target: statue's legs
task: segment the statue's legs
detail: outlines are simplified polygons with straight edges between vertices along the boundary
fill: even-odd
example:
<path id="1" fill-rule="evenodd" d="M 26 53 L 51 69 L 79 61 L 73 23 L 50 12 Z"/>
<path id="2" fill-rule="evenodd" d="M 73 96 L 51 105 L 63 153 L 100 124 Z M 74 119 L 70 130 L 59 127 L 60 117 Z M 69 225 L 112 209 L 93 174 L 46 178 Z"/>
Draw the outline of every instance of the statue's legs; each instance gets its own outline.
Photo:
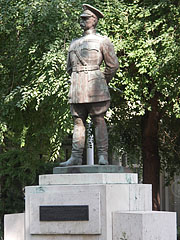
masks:
<path id="1" fill-rule="evenodd" d="M 74 128 L 73 132 L 72 149 L 72 155 L 77 158 L 82 160 L 82 156 L 85 143 L 85 123 L 84 123 L 82 118 L 74 117 Z"/>
<path id="2" fill-rule="evenodd" d="M 95 135 L 96 143 L 98 158 L 98 164 L 103 165 L 107 165 L 108 163 L 108 135 L 106 123 L 104 118 L 104 114 L 99 114 L 101 115 L 92 116 L 92 119 L 95 126 Z"/>
<path id="3" fill-rule="evenodd" d="M 72 153 L 70 158 L 66 162 L 60 163 L 60 167 L 75 165 L 81 165 L 82 163 L 82 156 L 85 143 L 85 123 L 89 113 L 91 116 L 95 126 L 95 134 L 96 142 L 98 157 L 98 164 L 103 165 L 109 164 L 108 163 L 108 136 L 106 124 L 104 118 L 104 116 L 110 104 L 110 101 L 105 101 L 103 102 L 87 103 L 75 104 L 71 104 L 71 113 L 73 117 L 74 121 L 74 127 L 72 143 Z"/>
<path id="4" fill-rule="evenodd" d="M 72 104 L 71 107 L 71 113 L 73 117 L 74 121 L 74 126 L 72 144 L 72 153 L 70 158 L 65 162 L 60 163 L 61 168 L 62 167 L 67 166 L 77 165 L 81 165 L 82 163 L 82 158 L 85 142 L 85 124 L 88 114 L 85 110 L 82 104 Z"/>
<path id="5" fill-rule="evenodd" d="M 95 135 L 96 143 L 98 158 L 98 164 L 103 165 L 107 165 L 108 163 L 108 135 L 106 123 L 104 117 L 104 116 L 108 109 L 110 105 L 110 101 L 105 101 L 101 102 L 91 103 L 89 106 L 88 112 L 90 115 L 93 121 L 95 128 Z"/>

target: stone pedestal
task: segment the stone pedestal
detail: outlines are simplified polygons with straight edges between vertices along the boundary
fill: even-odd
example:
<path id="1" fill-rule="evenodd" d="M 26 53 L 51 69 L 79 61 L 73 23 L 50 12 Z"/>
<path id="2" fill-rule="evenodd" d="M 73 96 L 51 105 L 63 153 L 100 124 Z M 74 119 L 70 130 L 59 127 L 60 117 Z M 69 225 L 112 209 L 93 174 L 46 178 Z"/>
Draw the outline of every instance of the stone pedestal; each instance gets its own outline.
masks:
<path id="1" fill-rule="evenodd" d="M 143 240 L 173 240 L 177 239 L 176 224 L 176 214 L 171 212 L 143 211 L 129 211 L 131 212 L 125 211 L 127 212 L 115 212 L 113 215 L 113 240 L 117 240 L 121 239 L 126 240 L 136 240 L 134 239 Z"/>
<path id="2" fill-rule="evenodd" d="M 112 213 L 119 210 L 126 211 L 151 211 L 152 207 L 151 202 L 151 185 L 137 184 L 137 174 L 115 173 L 93 173 L 91 174 L 57 174 L 40 176 L 39 182 L 39 186 L 26 187 L 26 240 L 38 240 L 40 239 L 47 240 L 51 239 L 48 234 L 51 234 L 52 239 L 62 240 L 85 240 L 89 239 L 94 240 L 112 240 Z M 51 212 L 46 214 L 50 216 L 48 221 L 41 221 L 39 216 L 41 215 L 40 208 L 43 206 L 50 206 L 55 209 L 57 207 L 61 208 L 64 206 L 69 207 L 69 211 L 71 211 L 71 218 L 67 222 L 60 219 L 57 221 L 52 220 Z M 88 215 L 88 219 L 79 220 L 73 209 L 76 205 L 81 209 L 86 205 L 86 214 Z M 61 214 L 65 217 L 66 212 L 62 213 L 60 209 Z"/>
<path id="3" fill-rule="evenodd" d="M 82 169 L 78 167 L 69 169 L 56 169 L 54 174 L 39 176 L 39 185 L 26 187 L 25 192 L 25 240 L 117 240 L 121 239 L 126 240 L 124 233 L 133 238 L 126 238 L 129 240 L 133 239 L 144 240 L 175 240 L 175 230 L 176 226 L 175 221 L 175 213 L 163 213 L 159 215 L 156 213 L 152 212 L 152 192 L 151 185 L 145 184 L 138 184 L 137 174 L 129 173 L 122 173 L 122 168 L 114 169 L 114 173 L 110 173 L 107 165 L 104 169 L 105 173 L 103 173 L 102 167 L 99 168 L 94 166 L 96 173 L 87 173 L 88 169 L 86 167 L 86 173 L 81 173 Z M 153 228 L 152 221 L 155 224 L 166 227 L 169 231 L 173 232 L 170 239 L 164 238 L 164 235 L 161 236 L 161 231 L 157 234 L 158 238 L 150 238 Z M 145 233 L 147 229 L 150 229 L 147 235 L 141 232 L 142 228 Z M 137 231 L 130 226 L 136 225 Z M 173 220 L 171 222 L 162 219 L 169 219 Z M 64 173 L 58 174 L 56 171 L 61 171 Z M 68 173 L 76 171 L 76 173 Z"/>
<path id="4" fill-rule="evenodd" d="M 25 223 L 24 218 L 25 218 L 24 213 L 19 213 L 17 214 L 9 214 L 5 215 L 4 220 L 4 240 L 24 240 L 24 228 L 25 230 L 24 221 Z"/>

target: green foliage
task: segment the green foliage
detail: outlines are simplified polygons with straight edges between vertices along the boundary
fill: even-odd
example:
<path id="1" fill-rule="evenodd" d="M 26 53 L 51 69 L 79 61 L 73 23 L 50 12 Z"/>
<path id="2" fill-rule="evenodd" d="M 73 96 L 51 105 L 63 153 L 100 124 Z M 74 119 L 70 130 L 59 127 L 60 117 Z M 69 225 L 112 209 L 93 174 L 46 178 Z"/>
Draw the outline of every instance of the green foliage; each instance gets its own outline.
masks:
<path id="1" fill-rule="evenodd" d="M 1 45 L 2 53 L 0 57 L 1 67 L 1 80 L 3 85 L 1 90 L 2 102 L 0 106 L 2 114 L 1 119 L 1 130 L 1 142 L 4 138 L 5 129 L 12 131 L 16 134 L 20 145 L 25 144 L 30 148 L 37 146 L 39 149 L 39 142 L 45 146 L 45 154 L 47 149 L 50 149 L 50 155 L 52 160 L 56 159 L 59 152 L 63 136 L 71 132 L 71 123 L 68 104 L 67 103 L 67 96 L 69 84 L 66 72 L 66 61 L 67 49 L 71 38 L 78 34 L 79 27 L 78 24 L 77 3 L 73 2 L 57 1 L 20 1 L 1 1 Z M 76 23 L 72 29 L 72 22 Z M 77 10 L 71 11 L 72 7 Z M 24 143 L 21 142 L 22 135 Z"/>
<path id="2" fill-rule="evenodd" d="M 180 119 L 173 116 L 169 117 L 165 116 L 161 121 L 160 126 L 160 135 L 159 133 L 160 142 L 159 146 L 160 150 L 160 154 L 163 160 L 162 162 L 161 160 L 161 169 L 166 171 L 166 183 L 168 184 L 172 181 L 174 180 L 174 173 L 179 174 L 180 174 L 180 160 L 179 162 L 180 156 L 180 127 L 179 129 L 180 123 Z"/>
<path id="3" fill-rule="evenodd" d="M 18 213 L 24 211 L 24 196 L 25 186 L 32 185 L 38 185 L 38 175 L 45 173 L 52 173 L 52 169 L 56 164 L 52 162 L 48 162 L 46 159 L 34 152 L 29 152 L 24 150 L 20 150 L 14 149 L 16 150 L 9 150 L 8 152 L 0 154 L 0 180 L 1 184 L 0 209 L 0 219 L 2 223 L 3 221 L 4 214 L 13 213 Z M 1 236 L 3 229 L 0 228 L 0 236 Z M 3 227 L 3 224 L 1 226 Z"/>
<path id="4" fill-rule="evenodd" d="M 177 231 L 178 240 L 180 239 L 180 226 L 179 228 L 178 226 Z"/>
<path id="5" fill-rule="evenodd" d="M 160 151 L 162 168 L 170 172 L 171 178 L 178 169 L 179 155 L 173 153 L 172 145 L 170 141 L 162 141 L 162 137 L 165 133 L 165 128 L 168 128 L 173 137 L 174 131 L 171 124 L 172 120 L 180 117 L 179 99 L 180 89 L 179 85 L 180 55 L 180 42 L 179 38 L 180 32 L 179 24 L 180 14 L 180 6 L 178 1 L 117 1 L 104 1 L 103 5 L 106 18 L 101 22 L 100 27 L 101 32 L 110 37 L 114 44 L 119 58 L 120 65 L 120 69 L 111 85 L 121 89 L 124 93 L 115 92 L 111 91 L 112 100 L 111 107 L 111 119 L 109 117 L 111 146 L 122 151 L 127 151 L 130 158 L 141 159 L 141 121 L 146 111 L 151 111 L 152 107 L 152 102 L 155 96 L 158 96 L 158 110 L 162 120 L 160 123 Z M 179 125 L 176 123 L 176 129 L 177 137 L 179 130 Z M 178 137 L 174 143 L 177 149 Z"/>
<path id="6" fill-rule="evenodd" d="M 179 35 L 179 30 L 178 26 L 179 20 L 179 15 L 178 6 L 176 6 L 175 1 L 157 1 L 153 2 L 149 1 L 136 1 L 132 4 L 124 1 L 120 5 L 118 1 L 107 2 L 105 9 L 105 13 L 107 17 L 103 26 L 105 34 L 110 34 L 115 45 L 120 62 L 120 70 L 117 75 L 116 86 L 121 88 L 123 87 L 125 99 L 129 102 L 131 115 L 143 115 L 146 109 L 150 109 L 151 107 L 150 101 L 153 97 L 156 91 L 159 93 L 159 101 L 160 109 L 165 107 L 163 105 L 168 105 L 166 110 L 169 114 L 174 113 L 179 116 L 178 108 L 177 106 L 179 103 L 177 97 L 179 93 L 179 87 L 178 83 L 179 75 L 179 60 L 180 56 Z"/>
<path id="7" fill-rule="evenodd" d="M 55 161 L 59 156 L 63 159 L 63 154 L 61 149 L 62 141 L 67 134 L 71 133 L 72 125 L 71 118 L 67 101 L 67 94 L 69 85 L 66 70 L 66 58 L 68 46 L 71 39 L 79 34 L 78 15 L 80 6 L 77 1 L 48 1 L 42 0 L 35 1 L 15 0 L 11 1 L 1 0 L 0 5 L 0 75 L 1 82 L 0 97 L 0 109 L 1 113 L 0 120 L 0 184 L 1 188 L 0 205 L 0 217 L 2 222 L 4 213 L 22 212 L 24 208 L 24 194 L 23 190 L 26 185 L 37 184 L 37 177 L 39 174 L 52 172 L 52 167 L 55 163 L 49 163 L 49 159 Z"/>
<path id="8" fill-rule="evenodd" d="M 40 147 L 41 154 L 48 154 L 53 161 L 58 158 L 64 136 L 71 133 L 72 125 L 67 98 L 69 85 L 66 70 L 66 59 L 67 51 L 70 41 L 81 34 L 78 20 L 82 1 L 50 1 L 40 0 L 27 2 L 23 0 L 14 2 L 1 1 L 1 52 L 0 61 L 2 86 L 1 90 L 1 132 L 0 136 L 2 144 L 8 131 L 13 133 L 20 146 L 25 146 L 32 150 Z M 141 120 L 138 116 L 143 116 L 146 110 L 151 110 L 151 100 L 157 92 L 159 100 L 159 111 L 163 114 L 179 116 L 179 67 L 179 7 L 178 2 L 174 1 L 119 1 L 115 0 L 102 2 L 98 0 L 93 0 L 89 3 L 102 10 L 105 16 L 99 23 L 98 31 L 102 34 L 108 35 L 113 42 L 119 58 L 120 68 L 111 86 L 116 86 L 124 91 L 124 95 L 120 97 L 118 92 L 112 92 L 112 110 L 109 125 L 121 129 L 121 136 L 125 139 L 121 144 L 126 141 L 128 149 L 133 149 L 140 145 L 139 132 Z M 136 127 L 135 134 L 130 131 L 135 123 Z M 119 137 L 113 133 L 112 143 Z M 138 137 L 138 141 L 132 137 Z M 135 145 L 132 148 L 128 144 Z"/>

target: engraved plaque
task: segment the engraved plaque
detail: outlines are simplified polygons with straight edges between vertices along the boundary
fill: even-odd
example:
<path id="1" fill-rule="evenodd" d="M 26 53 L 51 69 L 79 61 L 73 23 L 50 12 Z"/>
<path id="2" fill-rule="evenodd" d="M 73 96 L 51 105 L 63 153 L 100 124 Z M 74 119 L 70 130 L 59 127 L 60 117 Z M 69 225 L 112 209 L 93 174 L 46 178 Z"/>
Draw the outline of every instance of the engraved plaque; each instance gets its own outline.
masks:
<path id="1" fill-rule="evenodd" d="M 40 206 L 39 209 L 40 217 L 40 221 L 88 221 L 89 219 L 89 209 L 88 205 L 63 205 L 59 206 L 55 205 L 57 206 Z"/>
<path id="2" fill-rule="evenodd" d="M 86 186 L 78 188 L 78 185 L 75 189 L 74 185 L 70 190 L 68 187 L 68 192 L 62 191 L 68 186 L 63 186 L 63 189 L 59 186 L 55 186 L 51 187 L 47 186 L 40 189 L 45 191 L 43 192 L 38 192 L 39 186 L 36 188 L 36 191 L 26 197 L 26 202 L 29 201 L 29 205 L 25 208 L 29 215 L 26 219 L 27 224 L 29 220 L 29 233 L 32 235 L 50 235 L 48 234 L 57 235 L 75 234 L 92 235 L 98 235 L 102 233 L 101 218 L 101 207 L 100 194 L 99 190 L 91 192 Z M 39 239 L 42 237 L 38 237 Z"/>

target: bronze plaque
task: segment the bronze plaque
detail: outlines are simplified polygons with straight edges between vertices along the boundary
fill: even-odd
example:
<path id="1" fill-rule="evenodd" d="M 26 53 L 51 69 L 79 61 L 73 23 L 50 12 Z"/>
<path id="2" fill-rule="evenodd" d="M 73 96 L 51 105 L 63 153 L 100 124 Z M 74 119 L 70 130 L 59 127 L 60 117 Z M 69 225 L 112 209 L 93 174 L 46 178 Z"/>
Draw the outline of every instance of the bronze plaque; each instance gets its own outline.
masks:
<path id="1" fill-rule="evenodd" d="M 57 205 L 55 206 L 41 206 L 39 207 L 40 217 L 40 221 L 88 221 L 89 219 L 89 209 L 88 205 L 63 205 L 57 206 Z"/>

